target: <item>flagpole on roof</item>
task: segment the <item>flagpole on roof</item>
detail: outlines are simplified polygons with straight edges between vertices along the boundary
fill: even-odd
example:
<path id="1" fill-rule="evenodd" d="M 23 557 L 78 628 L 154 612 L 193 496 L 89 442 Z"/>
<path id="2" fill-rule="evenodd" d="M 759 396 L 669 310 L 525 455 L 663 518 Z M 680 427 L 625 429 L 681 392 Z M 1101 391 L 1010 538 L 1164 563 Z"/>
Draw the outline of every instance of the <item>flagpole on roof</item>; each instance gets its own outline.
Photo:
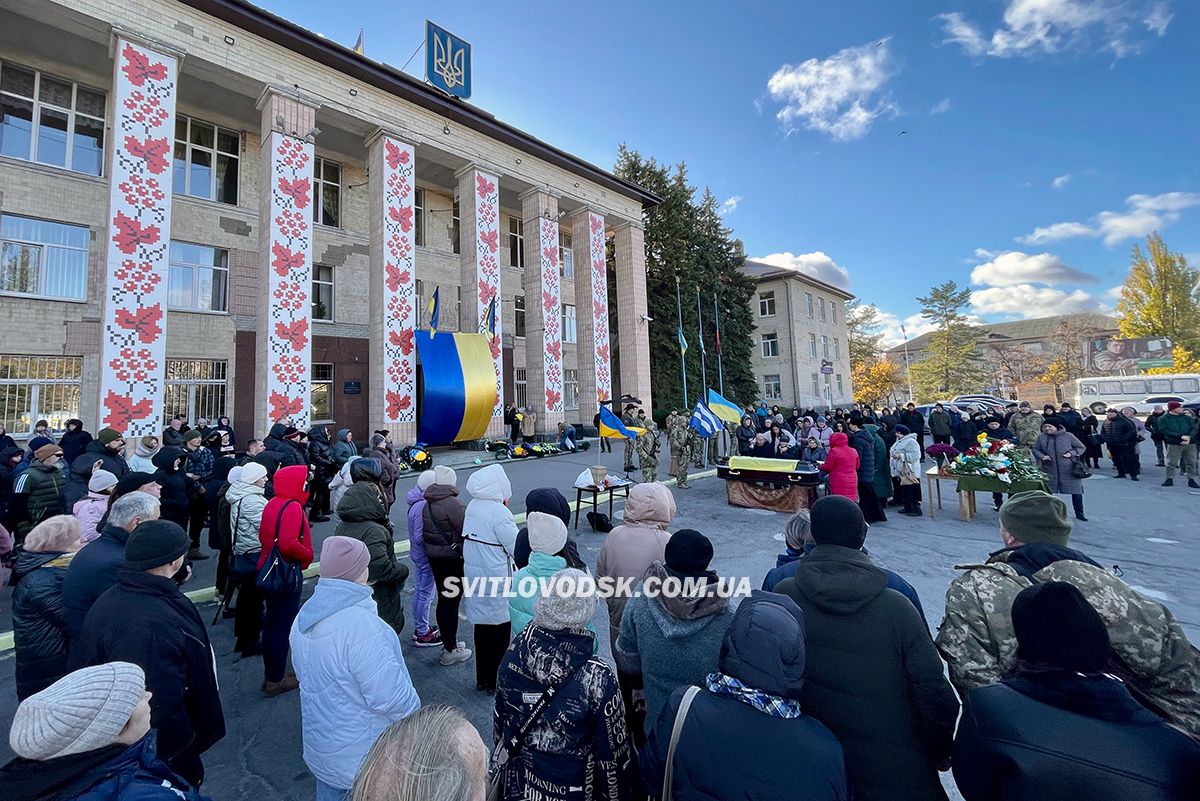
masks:
<path id="1" fill-rule="evenodd" d="M 686 350 L 683 346 L 681 297 L 680 290 L 679 276 L 676 273 L 675 278 L 676 283 L 678 332 L 680 340 L 680 351 L 683 397 L 683 407 L 687 409 L 688 401 L 688 397 L 686 371 Z"/>

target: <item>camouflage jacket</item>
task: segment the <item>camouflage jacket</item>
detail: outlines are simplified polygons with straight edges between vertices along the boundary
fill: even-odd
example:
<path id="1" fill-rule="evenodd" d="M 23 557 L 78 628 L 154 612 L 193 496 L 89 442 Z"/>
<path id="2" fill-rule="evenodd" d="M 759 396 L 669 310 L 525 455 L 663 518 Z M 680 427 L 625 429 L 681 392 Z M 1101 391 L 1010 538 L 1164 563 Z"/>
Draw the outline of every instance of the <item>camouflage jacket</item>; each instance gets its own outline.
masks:
<path id="1" fill-rule="evenodd" d="M 1168 608 L 1138 593 L 1113 574 L 1093 564 L 1067 559 L 1054 561 L 1026 578 L 1007 562 L 1011 549 L 994 554 L 985 564 L 957 566 L 967 571 L 951 582 L 946 599 L 946 613 L 935 640 L 947 664 L 952 682 L 963 698 L 974 688 L 999 682 L 1014 666 L 1017 644 L 1011 617 L 1012 602 L 1020 591 L 1037 582 L 1064 581 L 1076 586 L 1104 619 L 1114 651 L 1121 657 L 1137 684 L 1169 720 L 1195 738 L 1200 737 L 1200 652 L 1192 645 Z"/>
<path id="2" fill-rule="evenodd" d="M 641 464 L 645 465 L 649 461 L 656 463 L 660 446 L 657 433 L 653 428 L 647 427 L 646 431 L 635 439 L 635 449 Z"/>
<path id="3" fill-rule="evenodd" d="M 693 440 L 693 433 L 689 426 L 685 423 L 676 423 L 669 431 L 669 437 L 672 453 L 677 456 L 682 453 L 690 446 Z"/>
<path id="4" fill-rule="evenodd" d="M 1044 419 L 1040 413 L 1034 412 L 1024 415 L 1017 411 L 1010 419 L 1008 427 L 1022 447 L 1031 448 L 1040 434 Z"/>

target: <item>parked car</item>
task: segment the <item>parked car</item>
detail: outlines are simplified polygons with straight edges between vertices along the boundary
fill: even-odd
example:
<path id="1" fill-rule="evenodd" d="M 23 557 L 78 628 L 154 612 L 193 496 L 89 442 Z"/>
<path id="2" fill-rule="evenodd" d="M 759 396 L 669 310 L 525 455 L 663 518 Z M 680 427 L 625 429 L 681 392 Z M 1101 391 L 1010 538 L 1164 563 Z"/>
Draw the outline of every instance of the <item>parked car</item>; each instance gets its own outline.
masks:
<path id="1" fill-rule="evenodd" d="M 1125 404 L 1133 407 L 1138 415 L 1146 415 L 1150 414 L 1155 406 L 1162 407 L 1165 411 L 1167 403 L 1176 402 L 1186 404 L 1198 400 L 1194 398 L 1189 398 L 1177 395 L 1155 395 L 1148 396 L 1142 401 L 1130 404 Z"/>
<path id="2" fill-rule="evenodd" d="M 1006 405 L 1012 401 L 1006 400 L 994 395 L 980 394 L 975 395 L 964 395 L 956 396 L 951 402 L 962 405 L 972 403 L 979 403 L 984 405 L 991 409 L 1003 409 Z"/>

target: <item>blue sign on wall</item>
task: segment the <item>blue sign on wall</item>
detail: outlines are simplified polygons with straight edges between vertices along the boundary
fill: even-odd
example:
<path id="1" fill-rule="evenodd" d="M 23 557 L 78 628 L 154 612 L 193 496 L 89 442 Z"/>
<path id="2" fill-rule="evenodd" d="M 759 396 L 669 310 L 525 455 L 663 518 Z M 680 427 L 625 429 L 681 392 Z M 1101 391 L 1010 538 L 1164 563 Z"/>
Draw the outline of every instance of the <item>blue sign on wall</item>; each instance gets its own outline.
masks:
<path id="1" fill-rule="evenodd" d="M 471 45 L 426 19 L 426 81 L 446 93 L 461 98 L 469 98 L 471 93 Z"/>

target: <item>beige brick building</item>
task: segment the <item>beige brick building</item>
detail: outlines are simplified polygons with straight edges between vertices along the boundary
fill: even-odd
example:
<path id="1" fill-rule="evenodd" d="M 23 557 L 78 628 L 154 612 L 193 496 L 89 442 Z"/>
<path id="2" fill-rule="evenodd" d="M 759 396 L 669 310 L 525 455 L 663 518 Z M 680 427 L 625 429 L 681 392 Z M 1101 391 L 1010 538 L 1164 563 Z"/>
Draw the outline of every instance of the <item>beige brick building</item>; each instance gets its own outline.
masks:
<path id="1" fill-rule="evenodd" d="M 476 226 L 464 210 L 477 175 L 498 178 L 500 280 L 498 295 L 502 400 L 533 408 L 544 431 L 562 419 L 591 422 L 598 396 L 592 265 L 597 237 L 614 237 L 616 283 L 614 341 L 629 358 L 611 366 L 611 393 L 630 392 L 650 402 L 642 210 L 658 200 L 644 190 L 521 131 L 467 103 L 448 98 L 423 82 L 238 0 L 0 0 L 0 421 L 19 438 L 41 417 L 59 426 L 78 415 L 93 432 L 105 417 L 101 399 L 107 287 L 114 267 L 109 250 L 114 161 L 128 157 L 128 133 L 115 103 L 123 42 L 172 66 L 174 129 L 165 172 L 170 240 L 162 243 L 167 304 L 161 327 L 166 332 L 154 426 L 176 412 L 189 417 L 229 415 L 242 438 L 262 435 L 272 419 L 265 394 L 263 337 L 272 330 L 265 276 L 270 269 L 270 150 L 279 136 L 315 146 L 311 198 L 311 335 L 305 373 L 308 422 L 334 422 L 363 434 L 381 426 L 387 382 L 380 357 L 384 327 L 374 287 L 382 285 L 384 228 L 372 221 L 382 210 L 371 147 L 381 135 L 412 148 L 416 158 L 411 195 L 417 326 L 436 287 L 441 301 L 441 329 L 475 331 Z M 558 231 L 559 314 L 561 319 L 561 412 L 548 411 L 543 378 L 541 225 L 549 219 Z M 403 442 L 416 438 L 416 423 L 392 425 Z"/>
<path id="2" fill-rule="evenodd" d="M 853 402 L 845 310 L 845 303 L 855 297 L 850 293 L 797 271 L 747 259 L 742 271 L 757 282 L 757 291 L 751 301 L 756 328 L 752 364 L 762 397 L 769 403 L 819 409 Z"/>

